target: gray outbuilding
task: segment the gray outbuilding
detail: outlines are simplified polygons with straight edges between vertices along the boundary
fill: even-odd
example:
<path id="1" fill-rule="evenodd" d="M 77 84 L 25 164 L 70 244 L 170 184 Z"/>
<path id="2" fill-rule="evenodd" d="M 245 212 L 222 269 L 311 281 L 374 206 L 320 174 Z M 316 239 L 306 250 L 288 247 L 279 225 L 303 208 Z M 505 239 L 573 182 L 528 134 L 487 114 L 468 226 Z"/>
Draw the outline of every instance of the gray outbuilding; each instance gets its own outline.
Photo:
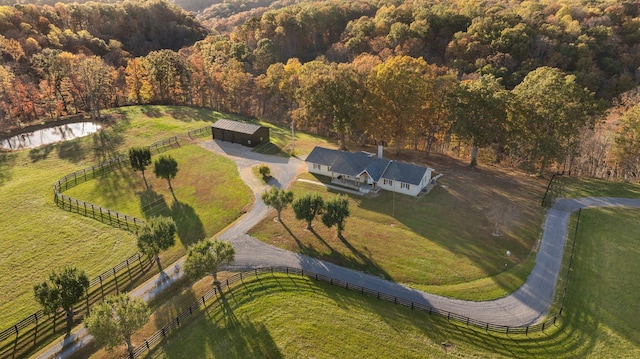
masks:
<path id="1" fill-rule="evenodd" d="M 269 129 L 270 128 L 254 124 L 246 123 L 225 119 L 221 119 L 212 124 L 212 133 L 213 139 L 235 143 L 250 147 L 254 147 L 263 142 L 269 142 Z"/>

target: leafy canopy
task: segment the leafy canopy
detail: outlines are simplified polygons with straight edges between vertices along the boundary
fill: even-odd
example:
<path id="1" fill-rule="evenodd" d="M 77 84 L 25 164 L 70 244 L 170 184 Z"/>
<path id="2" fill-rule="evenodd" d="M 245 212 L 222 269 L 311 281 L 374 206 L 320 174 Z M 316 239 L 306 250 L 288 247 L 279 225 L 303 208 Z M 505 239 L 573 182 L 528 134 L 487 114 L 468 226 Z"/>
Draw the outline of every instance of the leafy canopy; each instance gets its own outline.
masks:
<path id="1" fill-rule="evenodd" d="M 117 346 L 124 340 L 127 346 L 129 353 L 132 354 L 134 349 L 131 340 L 132 335 L 140 328 L 149 321 L 150 313 L 146 303 L 140 298 L 132 298 L 125 294 L 121 294 L 116 296 L 112 296 L 106 299 L 103 303 L 99 304 L 92 309 L 91 313 L 85 320 L 85 324 L 89 332 L 100 346 L 106 345 L 109 350 Z"/>
<path id="2" fill-rule="evenodd" d="M 230 242 L 217 239 L 212 241 L 207 239 L 198 242 L 192 245 L 188 248 L 187 255 L 184 266 L 184 270 L 188 277 L 194 280 L 201 278 L 209 273 L 214 277 L 214 281 L 217 282 L 217 273 L 220 265 L 233 263 L 235 256 L 235 251 Z"/>

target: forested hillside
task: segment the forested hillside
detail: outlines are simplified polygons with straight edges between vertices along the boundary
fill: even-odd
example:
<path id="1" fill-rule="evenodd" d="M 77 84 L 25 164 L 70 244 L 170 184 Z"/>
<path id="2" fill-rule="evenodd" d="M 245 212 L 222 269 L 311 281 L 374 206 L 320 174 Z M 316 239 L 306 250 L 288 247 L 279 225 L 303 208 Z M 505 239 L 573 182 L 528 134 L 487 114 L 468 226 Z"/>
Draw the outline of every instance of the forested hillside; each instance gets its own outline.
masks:
<path id="1" fill-rule="evenodd" d="M 0 8 L 0 52 L 5 63 L 0 67 L 0 126 L 5 129 L 42 119 L 83 111 L 99 114 L 99 108 L 142 103 L 185 104 L 250 115 L 281 123 L 294 122 L 297 128 L 361 142 L 383 141 L 399 153 L 406 148 L 471 155 L 474 164 L 479 150 L 483 161 L 495 161 L 543 173 L 550 167 L 578 174 L 601 177 L 638 176 L 640 165 L 632 153 L 640 153 L 640 144 L 635 143 L 633 115 L 638 96 L 633 93 L 640 80 L 640 4 L 636 1 L 593 0 L 583 1 L 431 0 L 280 1 L 219 2 L 197 15 L 214 33 L 206 38 L 202 24 L 175 6 L 161 0 L 106 4 L 95 3 L 47 6 L 22 5 Z M 624 103 L 618 110 L 623 126 L 604 126 L 605 108 Z"/>

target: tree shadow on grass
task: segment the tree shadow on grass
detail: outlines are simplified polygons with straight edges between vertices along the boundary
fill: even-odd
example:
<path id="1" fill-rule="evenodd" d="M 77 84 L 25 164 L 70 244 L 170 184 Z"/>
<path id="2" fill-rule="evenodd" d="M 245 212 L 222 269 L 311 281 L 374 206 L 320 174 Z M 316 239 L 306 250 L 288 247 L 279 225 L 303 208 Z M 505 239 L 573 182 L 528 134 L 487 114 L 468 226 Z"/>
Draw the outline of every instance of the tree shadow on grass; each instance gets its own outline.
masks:
<path id="1" fill-rule="evenodd" d="M 16 156 L 15 154 L 9 153 L 0 152 L 0 186 L 4 185 L 4 184 L 12 179 L 12 168 L 15 164 Z"/>
<path id="2" fill-rule="evenodd" d="M 361 268 L 365 273 L 374 275 L 392 281 L 392 277 L 372 259 L 370 255 L 366 255 L 352 245 L 341 235 L 340 238 L 344 245 L 352 252 L 353 256 L 345 255 L 337 251 L 312 228 L 310 232 L 329 250 L 328 254 L 315 248 L 312 244 L 306 245 L 298 238 L 284 222 L 281 223 L 288 233 L 296 242 L 299 247 L 299 253 L 314 258 L 326 261 L 341 266 L 349 268 Z"/>
<path id="3" fill-rule="evenodd" d="M 177 228 L 177 234 L 185 248 L 192 244 L 205 238 L 206 236 L 203 223 L 193 208 L 187 204 L 178 201 L 174 201 L 171 207 L 171 216 L 175 221 Z"/>
<path id="4" fill-rule="evenodd" d="M 163 195 L 154 191 L 151 188 L 147 190 L 136 192 L 139 200 L 141 210 L 145 218 L 149 218 L 159 216 L 171 217 L 176 224 L 178 237 L 185 248 L 194 243 L 205 238 L 206 234 L 203 223 L 193 208 L 187 204 L 174 200 L 170 207 Z"/>
<path id="5" fill-rule="evenodd" d="M 150 188 L 144 191 L 136 192 L 140 202 L 140 207 L 143 214 L 146 219 L 157 216 L 170 216 L 171 211 L 163 195 L 156 192 Z"/>
<path id="6" fill-rule="evenodd" d="M 29 150 L 29 157 L 33 163 L 43 160 L 47 159 L 49 155 L 54 149 L 57 144 L 49 144 L 51 145 L 47 145 L 35 148 Z"/>
<path id="7" fill-rule="evenodd" d="M 154 321 L 157 328 L 161 328 L 169 323 L 178 316 L 191 305 L 197 301 L 194 291 L 189 287 L 185 290 L 182 289 L 186 282 L 182 280 L 178 280 L 170 285 L 168 288 L 163 291 L 160 298 L 154 298 L 155 302 L 161 301 L 162 304 L 159 305 L 158 309 L 154 311 Z"/>
<path id="8" fill-rule="evenodd" d="M 118 155 L 117 148 L 124 143 L 124 137 L 122 134 L 122 130 L 117 126 L 113 126 L 110 128 L 97 132 L 92 135 L 93 147 L 94 155 L 97 162 L 103 162 Z"/>
<path id="9" fill-rule="evenodd" d="M 86 158 L 86 153 L 82 147 L 79 140 L 73 140 L 60 143 L 58 147 L 58 156 L 60 159 L 67 160 L 73 163 L 77 163 Z"/>
<path id="10" fill-rule="evenodd" d="M 153 106 L 149 106 L 145 109 L 144 114 L 148 117 L 153 118 L 157 118 L 162 117 L 162 113 L 157 107 Z"/>
<path id="11" fill-rule="evenodd" d="M 208 110 L 196 108 L 186 107 L 168 107 L 166 110 L 167 113 L 175 119 L 185 122 L 197 121 L 201 121 L 214 122 L 223 117 L 220 113 Z"/>
<path id="12" fill-rule="evenodd" d="M 248 318 L 240 318 L 235 315 L 234 308 L 242 304 L 236 302 L 233 292 L 229 291 L 221 294 L 218 300 L 220 305 L 217 309 L 219 311 L 212 322 L 220 328 L 217 332 L 217 338 L 214 340 L 219 343 L 217 346 L 215 343 L 208 344 L 215 354 L 214 357 L 255 358 L 282 358 L 283 356 L 265 325 L 261 323 L 254 323 Z M 221 343 L 232 344 L 230 345 L 219 345 Z"/>

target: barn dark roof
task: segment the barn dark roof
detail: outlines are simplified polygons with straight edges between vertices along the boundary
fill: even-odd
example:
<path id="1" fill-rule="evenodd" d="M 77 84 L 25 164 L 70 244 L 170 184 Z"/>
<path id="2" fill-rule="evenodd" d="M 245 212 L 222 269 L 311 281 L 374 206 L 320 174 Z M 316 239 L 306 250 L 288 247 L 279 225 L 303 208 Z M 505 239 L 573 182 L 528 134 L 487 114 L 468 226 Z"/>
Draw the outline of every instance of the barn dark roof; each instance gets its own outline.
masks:
<path id="1" fill-rule="evenodd" d="M 217 128 L 251 135 L 255 133 L 261 126 L 253 124 L 239 122 L 226 119 L 220 119 L 212 125 L 213 128 Z"/>

